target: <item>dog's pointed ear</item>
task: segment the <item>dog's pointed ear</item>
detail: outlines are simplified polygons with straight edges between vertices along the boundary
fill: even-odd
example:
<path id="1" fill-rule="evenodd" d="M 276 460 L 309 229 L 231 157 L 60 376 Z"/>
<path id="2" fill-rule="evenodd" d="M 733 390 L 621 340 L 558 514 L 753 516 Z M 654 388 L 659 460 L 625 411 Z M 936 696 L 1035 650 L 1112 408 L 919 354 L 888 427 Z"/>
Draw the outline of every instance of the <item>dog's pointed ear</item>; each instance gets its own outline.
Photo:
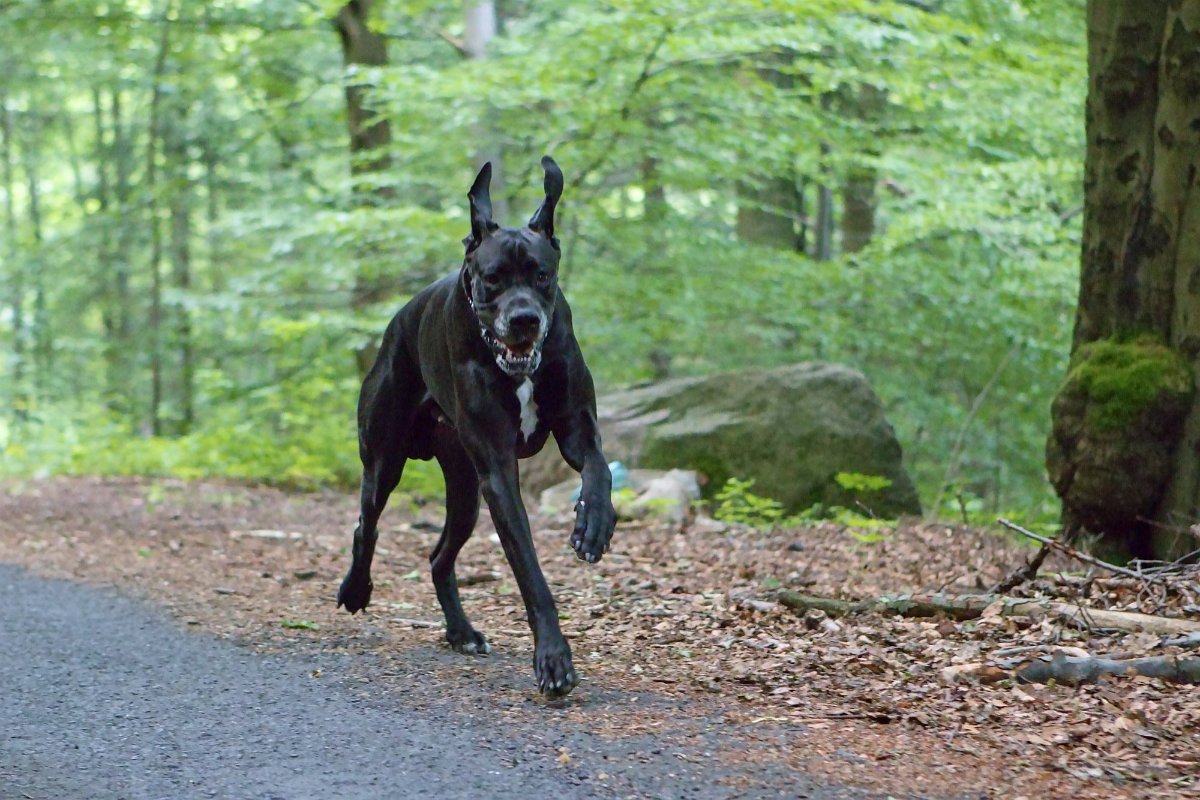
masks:
<path id="1" fill-rule="evenodd" d="M 492 172 L 491 162 L 487 162 L 481 169 L 474 181 L 468 193 L 470 207 L 471 229 L 471 236 L 463 242 L 469 251 L 475 249 L 493 231 L 499 227 L 492 219 L 492 207 L 490 197 L 490 183 Z"/>
<path id="2" fill-rule="evenodd" d="M 563 174 L 554 160 L 548 156 L 544 156 L 541 160 L 541 164 L 545 172 L 544 187 L 545 197 L 542 203 L 535 212 L 528 223 L 530 229 L 541 233 L 554 242 L 554 212 L 564 186 Z"/>

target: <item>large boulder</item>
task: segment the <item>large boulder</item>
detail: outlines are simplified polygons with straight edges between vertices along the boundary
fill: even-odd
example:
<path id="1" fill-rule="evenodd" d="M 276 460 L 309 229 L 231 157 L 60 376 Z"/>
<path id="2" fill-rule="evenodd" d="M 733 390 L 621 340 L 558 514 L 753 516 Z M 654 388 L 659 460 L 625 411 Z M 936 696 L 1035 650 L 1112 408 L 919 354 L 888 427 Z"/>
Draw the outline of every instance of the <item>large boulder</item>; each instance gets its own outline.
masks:
<path id="1" fill-rule="evenodd" d="M 704 377 L 675 379 L 601 396 L 597 404 L 606 456 L 629 467 L 696 470 L 706 478 L 704 493 L 711 497 L 730 477 L 755 480 L 753 492 L 782 502 L 788 511 L 802 511 L 816 504 L 852 506 L 859 500 L 878 516 L 921 513 L 917 493 L 902 465 L 900 445 L 883 413 L 881 402 L 861 373 L 845 366 L 812 362 L 771 369 L 753 369 Z M 572 475 L 553 446 L 547 446 L 540 455 L 521 464 L 524 490 L 533 494 Z M 855 492 L 835 480 L 839 472 L 885 478 L 891 483 L 885 489 Z"/>

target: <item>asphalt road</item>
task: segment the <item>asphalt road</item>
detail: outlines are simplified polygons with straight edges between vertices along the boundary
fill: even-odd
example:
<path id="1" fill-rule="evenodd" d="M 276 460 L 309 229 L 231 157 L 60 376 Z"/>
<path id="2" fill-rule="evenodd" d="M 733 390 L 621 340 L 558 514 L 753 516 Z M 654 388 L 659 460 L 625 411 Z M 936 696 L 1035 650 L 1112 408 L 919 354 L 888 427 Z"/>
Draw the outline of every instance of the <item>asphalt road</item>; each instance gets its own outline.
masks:
<path id="1" fill-rule="evenodd" d="M 620 797 L 685 798 L 763 797 L 862 798 L 861 793 L 813 784 L 802 776 L 763 772 L 761 785 L 747 784 L 745 773 L 730 787 L 728 768 L 693 759 L 629 757 L 644 742 L 610 743 L 580 731 L 557 731 L 558 736 L 612 774 L 597 777 L 598 768 L 566 769 L 554 757 L 549 735 L 557 723 L 531 720 L 534 735 L 499 723 L 448 725 L 434 711 L 403 708 L 403 698 L 365 700 L 335 678 L 313 678 L 313 656 L 263 657 L 238 646 L 183 630 L 158 610 L 110 591 L 36 578 L 13 567 L 0 565 L 0 800 L 68 800 L 226 798 L 303 800 L 309 798 L 562 798 Z M 543 749 L 530 758 L 529 739 L 543 740 Z"/>

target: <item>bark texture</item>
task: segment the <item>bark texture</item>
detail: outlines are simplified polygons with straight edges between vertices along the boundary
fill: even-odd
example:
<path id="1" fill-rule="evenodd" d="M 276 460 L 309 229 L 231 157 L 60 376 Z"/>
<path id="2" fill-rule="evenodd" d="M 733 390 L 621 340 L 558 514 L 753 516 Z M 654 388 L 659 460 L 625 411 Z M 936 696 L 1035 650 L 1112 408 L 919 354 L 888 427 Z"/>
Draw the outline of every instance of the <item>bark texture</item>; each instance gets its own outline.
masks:
<path id="1" fill-rule="evenodd" d="M 1046 460 L 1052 481 L 1064 502 L 1064 523 L 1071 529 L 1093 529 L 1134 555 L 1169 555 L 1196 546 L 1188 530 L 1200 506 L 1200 415 L 1193 383 L 1200 350 L 1200 193 L 1195 192 L 1200 155 L 1200 2 L 1145 3 L 1140 0 L 1090 0 L 1088 7 L 1089 76 L 1084 227 L 1080 292 L 1069 377 L 1055 402 Z"/>
<path id="2" fill-rule="evenodd" d="M 356 176 L 355 189 L 356 203 L 366 205 L 390 201 L 395 196 L 392 187 L 378 180 L 378 174 L 389 170 L 391 163 L 388 147 L 391 141 L 390 123 L 366 106 L 366 96 L 369 85 L 356 77 L 347 81 L 345 90 L 352 175 Z M 377 5 L 373 0 L 352 0 L 341 7 L 334 21 L 342 46 L 344 60 L 348 73 L 351 67 L 384 66 L 388 61 L 386 36 L 371 28 L 369 22 L 373 7 Z M 355 312 L 361 312 L 382 299 L 387 292 L 383 281 L 369 278 L 360 273 L 356 278 L 351 305 Z M 359 375 L 365 377 L 374 362 L 379 344 L 374 342 L 356 349 L 355 358 Z M 376 175 L 375 181 L 366 177 Z"/>

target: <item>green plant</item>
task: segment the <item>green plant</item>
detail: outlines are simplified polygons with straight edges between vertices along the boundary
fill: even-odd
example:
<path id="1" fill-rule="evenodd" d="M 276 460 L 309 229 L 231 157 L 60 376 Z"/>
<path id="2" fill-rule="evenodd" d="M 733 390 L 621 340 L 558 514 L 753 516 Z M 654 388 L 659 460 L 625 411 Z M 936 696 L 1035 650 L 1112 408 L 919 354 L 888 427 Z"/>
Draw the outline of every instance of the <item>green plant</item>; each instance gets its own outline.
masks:
<path id="1" fill-rule="evenodd" d="M 769 528 L 777 526 L 784 519 L 784 508 L 778 501 L 757 495 L 750 491 L 754 484 L 754 480 L 740 480 L 736 478 L 730 478 L 715 497 L 717 503 L 713 516 L 720 521 L 738 523 L 760 528 Z"/>

